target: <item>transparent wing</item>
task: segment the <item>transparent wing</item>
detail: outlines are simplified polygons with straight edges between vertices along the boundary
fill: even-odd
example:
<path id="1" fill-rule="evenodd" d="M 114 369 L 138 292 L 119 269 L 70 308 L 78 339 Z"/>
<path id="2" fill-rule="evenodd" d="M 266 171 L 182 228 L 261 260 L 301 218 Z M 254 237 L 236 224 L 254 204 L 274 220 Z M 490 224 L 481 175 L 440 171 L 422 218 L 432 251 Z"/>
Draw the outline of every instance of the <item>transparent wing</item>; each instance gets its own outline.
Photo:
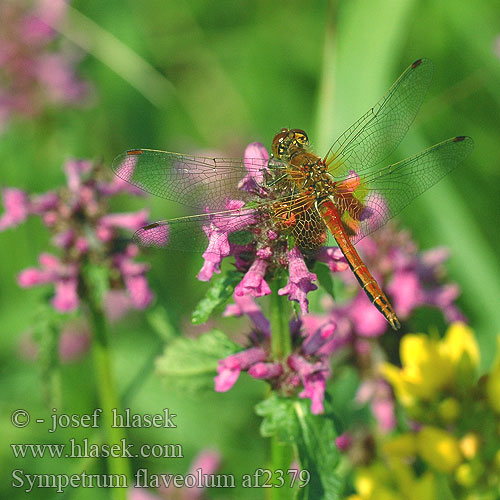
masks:
<path id="1" fill-rule="evenodd" d="M 145 149 L 126 151 L 115 158 L 112 167 L 117 176 L 151 194 L 192 207 L 217 211 L 226 208 L 227 199 L 236 199 L 245 200 L 251 197 L 248 192 L 238 189 L 239 183 L 245 178 L 250 178 L 257 183 L 263 177 L 268 161 L 262 158 L 242 159 L 209 158 Z"/>
<path id="2" fill-rule="evenodd" d="M 337 196 L 337 206 L 341 207 L 341 215 L 344 226 L 349 234 L 352 242 L 355 243 L 380 227 L 406 207 L 412 200 L 428 189 L 449 173 L 472 152 L 474 145 L 473 140 L 469 137 L 460 136 L 446 140 L 411 157 L 386 167 L 366 176 L 360 176 L 358 185 L 352 190 L 346 189 L 341 182 Z"/>
<path id="3" fill-rule="evenodd" d="M 433 66 L 430 60 L 420 59 L 407 68 L 382 99 L 337 139 L 331 147 L 324 160 L 329 167 L 330 173 L 336 178 L 345 178 L 352 169 L 360 175 L 371 170 L 375 166 L 388 157 L 400 143 L 414 119 L 425 97 L 432 78 Z"/>
<path id="4" fill-rule="evenodd" d="M 245 244 L 250 242 L 247 235 L 243 234 L 251 225 L 256 223 L 263 215 L 259 210 L 242 208 L 233 210 L 227 210 L 216 213 L 199 214 L 155 222 L 138 230 L 134 235 L 135 242 L 145 247 L 164 247 L 169 250 L 173 250 L 193 252 L 220 252 L 220 245 L 228 245 L 230 241 L 236 244 Z M 220 242 L 220 238 L 225 238 L 224 242 Z"/>

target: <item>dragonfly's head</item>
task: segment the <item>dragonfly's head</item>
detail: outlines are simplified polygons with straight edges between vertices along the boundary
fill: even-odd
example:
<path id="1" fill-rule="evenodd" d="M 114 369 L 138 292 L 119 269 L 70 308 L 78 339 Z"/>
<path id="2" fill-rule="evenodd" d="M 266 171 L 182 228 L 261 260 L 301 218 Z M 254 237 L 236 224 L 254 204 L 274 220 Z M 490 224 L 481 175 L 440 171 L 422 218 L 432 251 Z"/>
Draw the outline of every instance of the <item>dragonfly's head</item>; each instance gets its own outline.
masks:
<path id="1" fill-rule="evenodd" d="M 290 149 L 305 148 L 308 146 L 308 137 L 305 131 L 298 129 L 289 129 L 283 128 L 274 138 L 272 144 L 272 152 L 274 157 L 281 160 L 282 158 L 290 155 Z"/>

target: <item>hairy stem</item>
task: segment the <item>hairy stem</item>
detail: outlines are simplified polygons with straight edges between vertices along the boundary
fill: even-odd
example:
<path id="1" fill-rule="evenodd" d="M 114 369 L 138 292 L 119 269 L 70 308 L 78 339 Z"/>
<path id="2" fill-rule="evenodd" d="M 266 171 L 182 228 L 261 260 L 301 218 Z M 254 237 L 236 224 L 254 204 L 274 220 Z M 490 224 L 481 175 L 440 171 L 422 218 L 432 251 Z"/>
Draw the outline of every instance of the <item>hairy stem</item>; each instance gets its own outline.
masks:
<path id="1" fill-rule="evenodd" d="M 112 415 L 112 410 L 119 411 L 119 400 L 113 375 L 106 322 L 101 306 L 90 296 L 87 301 L 90 312 L 90 317 L 93 335 L 93 352 L 100 408 L 102 408 L 103 428 L 106 443 L 112 445 L 121 443 L 126 437 L 122 427 L 112 427 L 113 420 Z M 130 465 L 126 457 L 107 457 L 108 473 L 114 475 L 124 475 L 129 481 L 130 475 Z M 113 500 L 127 500 L 126 488 L 112 488 L 111 493 Z"/>
<path id="2" fill-rule="evenodd" d="M 272 291 L 270 299 L 271 344 L 271 351 L 274 359 L 285 359 L 291 352 L 291 343 L 289 327 L 290 303 L 286 297 L 278 295 L 278 291 L 282 285 L 281 280 L 277 277 L 273 282 L 271 287 Z"/>
<path id="3" fill-rule="evenodd" d="M 279 296 L 277 291 L 282 287 L 281 278 L 276 278 L 271 285 L 272 292 L 270 300 L 271 342 L 271 350 L 273 359 L 278 360 L 285 359 L 291 352 L 291 342 L 289 326 L 290 310 L 290 304 L 287 297 Z M 276 471 L 272 479 L 274 483 L 278 473 L 286 480 L 288 478 L 287 471 L 290 467 L 293 455 L 291 446 L 280 442 L 275 435 L 271 439 L 271 470 Z M 282 500 L 289 499 L 291 490 L 287 485 L 282 487 L 273 487 L 268 489 L 268 498 L 272 500 Z"/>

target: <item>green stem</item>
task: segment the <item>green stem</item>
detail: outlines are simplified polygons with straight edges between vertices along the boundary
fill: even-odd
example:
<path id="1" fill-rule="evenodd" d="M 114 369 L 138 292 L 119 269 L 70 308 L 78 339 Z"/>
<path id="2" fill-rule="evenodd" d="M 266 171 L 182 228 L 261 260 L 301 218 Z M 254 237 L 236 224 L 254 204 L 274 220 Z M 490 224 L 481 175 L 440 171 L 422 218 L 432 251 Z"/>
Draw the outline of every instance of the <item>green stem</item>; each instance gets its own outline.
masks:
<path id="1" fill-rule="evenodd" d="M 90 313 L 90 317 L 93 334 L 93 351 L 100 408 L 102 408 L 103 428 L 107 445 L 120 444 L 126 437 L 122 427 L 112 427 L 113 420 L 112 415 L 112 410 L 119 412 L 119 400 L 113 376 L 106 321 L 102 309 L 90 296 L 88 302 Z M 108 473 L 114 475 L 124 475 L 128 482 L 131 476 L 129 463 L 127 457 L 107 457 Z M 113 500 L 127 500 L 126 488 L 115 488 L 111 491 Z"/>
<path id="2" fill-rule="evenodd" d="M 277 295 L 282 285 L 280 278 L 276 278 L 271 285 L 272 293 L 270 299 L 271 344 L 271 349 L 273 360 L 283 360 L 290 354 L 292 349 L 289 326 L 290 312 L 290 304 L 287 297 Z M 281 471 L 285 480 L 288 478 L 287 471 L 290 467 L 293 456 L 293 451 L 290 445 L 279 442 L 276 436 L 271 437 L 271 469 L 274 471 Z M 275 487 L 267 489 L 270 500 L 285 500 L 290 498 L 290 489 L 287 485 L 282 487 Z"/>
<path id="3" fill-rule="evenodd" d="M 289 323 L 290 309 L 287 297 L 278 295 L 278 291 L 282 285 L 281 280 L 277 277 L 273 282 L 271 287 L 272 291 L 270 299 L 271 344 L 271 351 L 273 359 L 277 360 L 281 360 L 287 357 L 291 352 L 291 341 L 289 327 Z"/>

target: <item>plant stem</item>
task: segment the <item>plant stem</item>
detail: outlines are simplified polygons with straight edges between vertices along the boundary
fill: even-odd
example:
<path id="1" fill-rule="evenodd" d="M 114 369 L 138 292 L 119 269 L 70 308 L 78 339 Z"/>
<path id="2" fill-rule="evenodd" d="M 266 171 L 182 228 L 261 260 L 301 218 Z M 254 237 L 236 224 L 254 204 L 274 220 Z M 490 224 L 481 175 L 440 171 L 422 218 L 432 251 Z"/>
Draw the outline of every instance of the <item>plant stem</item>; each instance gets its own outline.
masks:
<path id="1" fill-rule="evenodd" d="M 119 411 L 119 401 L 113 376 L 112 370 L 106 321 L 100 305 L 95 302 L 92 297 L 89 297 L 87 302 L 89 307 L 91 323 L 93 334 L 93 352 L 100 406 L 102 408 L 103 428 L 106 439 L 105 442 L 110 445 L 119 444 L 126 438 L 122 428 L 118 427 L 112 427 L 112 410 Z M 114 476 L 119 475 L 124 475 L 129 481 L 130 475 L 130 466 L 127 457 L 107 457 L 108 472 Z M 123 488 L 113 488 L 111 492 L 113 500 L 126 500 L 126 496 L 127 489 Z"/>
<path id="2" fill-rule="evenodd" d="M 284 360 L 291 352 L 291 342 L 289 326 L 290 306 L 287 297 L 279 296 L 278 291 L 281 287 L 282 283 L 280 278 L 276 278 L 271 285 L 272 293 L 270 299 L 271 344 L 271 350 L 273 359 L 278 360 Z M 271 470 L 279 472 L 286 481 L 288 477 L 287 471 L 290 467 L 293 455 L 291 445 L 280 443 L 276 436 L 271 437 Z M 269 494 L 269 498 L 273 500 L 284 500 L 289 499 L 291 490 L 286 484 L 281 487 L 274 487 L 267 490 Z M 273 479 L 277 478 L 276 474 Z"/>
<path id="3" fill-rule="evenodd" d="M 278 295 L 278 291 L 282 284 L 280 279 L 276 278 L 271 285 L 272 293 L 270 299 L 271 344 L 271 350 L 273 359 L 280 360 L 286 358 L 291 352 L 291 343 L 289 327 L 289 314 L 290 310 L 288 298 Z"/>

